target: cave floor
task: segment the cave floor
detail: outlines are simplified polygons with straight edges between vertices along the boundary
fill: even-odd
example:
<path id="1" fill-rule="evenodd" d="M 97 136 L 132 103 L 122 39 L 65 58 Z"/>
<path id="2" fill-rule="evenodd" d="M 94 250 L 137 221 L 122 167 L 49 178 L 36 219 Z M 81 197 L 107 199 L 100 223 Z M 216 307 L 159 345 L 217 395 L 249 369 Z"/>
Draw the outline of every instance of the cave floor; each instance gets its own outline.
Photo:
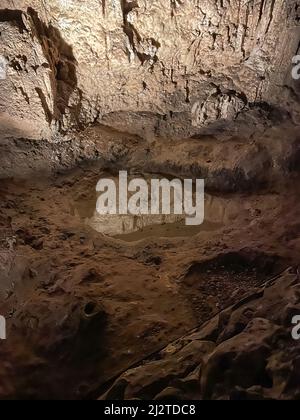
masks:
<path id="1" fill-rule="evenodd" d="M 96 165 L 69 171 L 51 178 L 44 177 L 28 180 L 11 179 L 2 182 L 0 187 L 1 277 L 0 299 L 3 313 L 9 320 L 9 339 L 1 348 L 2 358 L 1 377 L 6 379 L 0 391 L 2 396 L 28 398 L 88 398 L 99 394 L 105 384 L 129 368 L 200 325 L 228 306 L 238 301 L 283 268 L 299 262 L 300 241 L 299 236 L 300 226 L 297 222 L 299 211 L 298 188 L 294 183 L 278 190 L 247 194 L 233 194 L 213 197 L 206 215 L 215 227 L 184 237 L 168 237 L 150 236 L 131 242 L 101 235 L 87 226 L 77 208 L 100 176 Z M 26 371 L 36 366 L 35 373 L 29 377 Z"/>

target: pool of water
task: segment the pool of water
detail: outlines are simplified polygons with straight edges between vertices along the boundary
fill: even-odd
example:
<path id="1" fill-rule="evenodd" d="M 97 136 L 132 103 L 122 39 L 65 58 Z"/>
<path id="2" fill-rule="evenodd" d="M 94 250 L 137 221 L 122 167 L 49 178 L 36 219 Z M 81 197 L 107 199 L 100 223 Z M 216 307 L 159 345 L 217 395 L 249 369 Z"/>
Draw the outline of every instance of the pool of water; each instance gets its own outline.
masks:
<path id="1" fill-rule="evenodd" d="M 88 183 L 81 194 L 75 198 L 75 210 L 82 220 L 87 225 L 97 232 L 101 234 L 128 242 L 134 242 L 149 238 L 177 238 L 194 236 L 202 232 L 208 232 L 221 229 L 224 225 L 224 220 L 226 213 L 226 202 L 219 198 L 208 195 L 205 195 L 205 217 L 204 221 L 201 225 L 191 226 L 186 225 L 186 214 L 180 215 L 175 214 L 165 215 L 119 215 L 102 215 L 97 212 L 96 206 L 99 195 L 96 191 L 97 182 L 102 178 L 113 180 L 118 186 L 118 177 L 105 173 L 100 176 L 92 182 Z M 143 174 L 143 178 L 149 183 L 151 179 L 155 178 L 162 179 L 162 175 L 156 175 L 151 177 Z M 174 203 L 174 197 L 171 197 L 171 209 Z"/>

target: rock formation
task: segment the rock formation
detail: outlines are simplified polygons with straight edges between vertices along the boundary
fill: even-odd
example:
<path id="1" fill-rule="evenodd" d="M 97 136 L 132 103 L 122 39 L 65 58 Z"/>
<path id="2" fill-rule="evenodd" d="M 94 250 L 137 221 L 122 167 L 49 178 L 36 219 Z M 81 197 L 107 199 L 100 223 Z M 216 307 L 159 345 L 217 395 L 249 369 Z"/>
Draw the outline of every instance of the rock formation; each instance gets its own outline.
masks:
<path id="1" fill-rule="evenodd" d="M 300 83 L 297 65 L 300 52 L 300 8 L 297 0 L 0 0 L 0 313 L 7 321 L 7 341 L 0 340 L 0 399 L 7 399 L 249 399 L 299 399 L 299 342 L 291 336 L 293 316 L 300 315 L 299 278 L 300 226 L 299 220 L 300 114 Z M 131 175 L 206 179 L 206 223 L 198 230 L 180 236 L 175 225 L 169 236 L 162 230 L 147 232 L 149 220 L 121 219 L 104 219 L 94 216 L 96 200 L 95 187 L 103 173 L 115 178 L 118 171 L 127 169 Z M 130 239 L 103 235 L 108 230 L 117 233 L 140 233 Z M 161 224 L 169 220 L 157 218 Z"/>
<path id="2" fill-rule="evenodd" d="M 144 361 L 141 365 L 124 373 L 101 398 L 118 400 L 139 398 L 161 401 L 205 399 L 258 400 L 299 399 L 299 342 L 293 341 L 288 330 L 291 314 L 299 312 L 299 277 L 290 270 L 275 278 L 263 288 L 250 295 L 238 304 L 224 311 L 200 328 L 170 345 L 156 355 L 155 360 Z"/>
<path id="3" fill-rule="evenodd" d="M 295 0 L 228 1 L 210 0 L 205 1 L 125 0 L 92 0 L 85 2 L 74 0 L 44 2 L 37 0 L 3 0 L 1 6 L 0 18 L 1 32 L 1 55 L 7 62 L 7 80 L 1 83 L 1 96 L 0 111 L 5 124 L 19 129 L 19 134 L 31 138 L 50 138 L 59 132 L 82 128 L 97 121 L 149 135 L 161 133 L 184 136 L 219 120 L 232 120 L 250 108 L 263 109 L 267 106 L 287 111 L 299 122 L 298 109 L 294 106 L 299 93 L 299 85 L 291 78 L 292 60 L 299 51 L 299 9 Z M 139 123 L 137 128 L 130 122 L 138 118 Z"/>

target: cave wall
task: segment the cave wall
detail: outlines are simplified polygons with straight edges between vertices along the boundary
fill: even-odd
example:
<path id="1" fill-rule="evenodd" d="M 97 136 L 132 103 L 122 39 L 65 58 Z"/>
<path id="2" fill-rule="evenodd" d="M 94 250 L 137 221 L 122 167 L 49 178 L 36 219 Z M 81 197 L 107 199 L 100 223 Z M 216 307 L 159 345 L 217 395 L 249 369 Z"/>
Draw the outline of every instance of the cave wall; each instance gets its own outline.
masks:
<path id="1" fill-rule="evenodd" d="M 102 122 L 122 128 L 143 124 L 151 131 L 158 132 L 160 121 L 169 121 L 163 134 L 168 134 L 168 128 L 175 125 L 181 135 L 192 134 L 183 126 L 206 127 L 218 120 L 231 120 L 248 107 L 266 104 L 287 110 L 296 120 L 300 112 L 295 104 L 299 103 L 299 83 L 291 78 L 292 59 L 300 50 L 300 8 L 295 0 L 133 0 L 48 0 L 2 0 L 0 8 L 0 57 L 6 70 L 6 78 L 0 81 L 0 125 L 7 135 L 11 129 L 28 138 L 52 138 L 73 128 L 82 128 L 95 122 Z"/>

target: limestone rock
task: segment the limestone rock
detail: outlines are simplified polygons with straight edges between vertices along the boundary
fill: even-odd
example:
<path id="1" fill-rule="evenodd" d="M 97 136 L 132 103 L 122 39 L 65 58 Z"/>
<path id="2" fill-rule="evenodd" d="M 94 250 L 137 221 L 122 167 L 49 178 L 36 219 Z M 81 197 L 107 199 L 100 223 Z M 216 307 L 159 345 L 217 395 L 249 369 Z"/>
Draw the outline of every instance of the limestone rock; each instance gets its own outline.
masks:
<path id="1" fill-rule="evenodd" d="M 136 1 L 92 0 L 85 2 L 78 0 L 59 1 L 21 0 L 17 4 L 11 0 L 2 0 L 0 13 L 1 45 L 2 62 L 7 62 L 7 78 L 1 82 L 0 122 L 20 137 L 49 138 L 58 133 L 85 126 L 120 112 L 125 112 L 125 125 L 128 130 L 135 130 L 130 121 L 130 113 L 137 113 L 143 121 L 151 120 L 153 128 L 163 119 L 173 115 L 192 119 L 197 127 L 205 126 L 220 119 L 227 121 L 234 119 L 247 105 L 260 106 L 265 103 L 287 109 L 296 116 L 297 83 L 291 76 L 293 57 L 298 53 L 299 39 L 299 11 L 294 0 L 287 2 L 280 0 L 236 2 L 207 0 L 199 4 L 197 0 L 188 1 L 140 0 Z M 180 122 L 176 132 L 188 132 L 184 122 Z"/>

